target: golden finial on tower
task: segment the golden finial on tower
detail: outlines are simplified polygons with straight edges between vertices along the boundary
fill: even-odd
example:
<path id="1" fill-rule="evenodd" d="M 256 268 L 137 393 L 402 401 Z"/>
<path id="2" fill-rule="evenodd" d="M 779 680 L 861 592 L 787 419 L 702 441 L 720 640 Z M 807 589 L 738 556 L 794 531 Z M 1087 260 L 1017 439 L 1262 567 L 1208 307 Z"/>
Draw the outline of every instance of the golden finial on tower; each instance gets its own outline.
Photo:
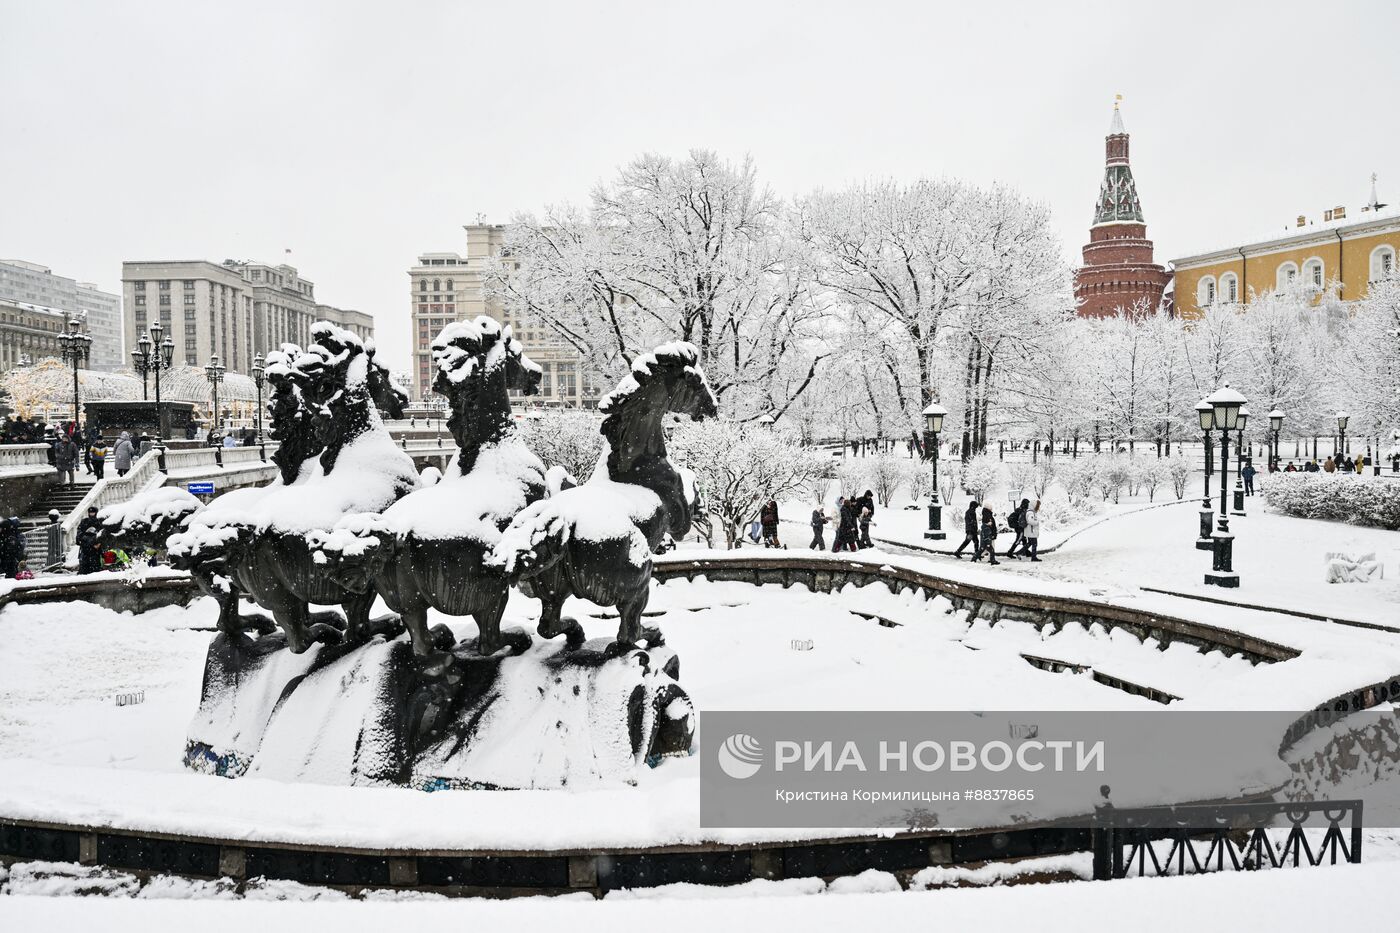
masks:
<path id="1" fill-rule="evenodd" d="M 1114 109 L 1117 110 L 1119 109 L 1119 105 L 1123 99 L 1123 95 L 1120 93 L 1115 95 Z"/>

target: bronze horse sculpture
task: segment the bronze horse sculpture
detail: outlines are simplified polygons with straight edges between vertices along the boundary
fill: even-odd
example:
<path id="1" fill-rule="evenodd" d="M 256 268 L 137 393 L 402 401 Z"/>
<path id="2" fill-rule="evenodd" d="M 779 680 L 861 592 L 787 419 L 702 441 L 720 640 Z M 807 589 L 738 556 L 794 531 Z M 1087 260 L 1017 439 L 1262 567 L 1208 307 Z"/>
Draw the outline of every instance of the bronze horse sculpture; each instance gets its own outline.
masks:
<path id="1" fill-rule="evenodd" d="M 698 351 L 690 343 L 674 342 L 636 358 L 631 371 L 599 405 L 608 450 L 590 480 L 535 503 L 517 515 L 498 543 L 491 560 L 542 602 L 538 633 L 547 638 L 563 634 L 572 648 L 582 643 L 583 633 L 576 620 L 561 618 L 563 604 L 570 595 L 617 608 L 621 619 L 617 639 L 608 649 L 613 655 L 631 649 L 644 639 L 653 647 L 661 643 L 659 631 L 642 629 L 641 620 L 649 595 L 653 553 L 683 537 L 691 529 L 693 502 L 680 472 L 667 460 L 664 430 L 665 415 L 675 413 L 699 419 L 716 415 L 716 401 L 698 364 Z"/>
<path id="2" fill-rule="evenodd" d="M 365 345 L 352 334 L 326 321 L 312 326 L 312 342 L 304 353 L 291 346 L 269 356 L 267 372 L 274 391 L 271 407 L 273 434 L 283 445 L 274 457 L 280 474 L 269 486 L 229 493 L 191 517 L 186 531 L 171 538 L 171 555 L 221 601 L 221 629 L 235 632 L 244 626 L 237 618 L 236 601 L 245 592 L 270 613 L 285 633 L 289 650 L 300 654 L 315 640 L 334 642 L 343 637 L 334 625 L 312 621 L 309 604 L 340 605 L 345 614 L 345 639 L 356 643 L 374 634 L 368 616 L 375 597 L 373 588 L 351 591 L 328 575 L 317 561 L 320 544 L 345 514 L 380 511 L 419 485 L 413 463 L 385 431 L 376 405 L 393 417 L 401 416 L 403 398 Z"/>
<path id="3" fill-rule="evenodd" d="M 353 591 L 378 591 L 390 609 L 400 614 L 419 657 L 453 647 L 454 638 L 446 626 L 427 629 L 429 608 L 454 616 L 472 615 L 478 626 L 477 652 L 491 656 L 504 645 L 499 625 L 510 593 L 505 573 L 485 560 L 516 513 L 545 495 L 545 467 L 517 436 L 508 392 L 536 393 L 542 370 L 524 355 L 510 328 L 484 316 L 447 325 L 431 345 L 435 367 L 434 390 L 448 399 L 452 410 L 447 424 L 460 450 L 440 481 L 398 500 L 381 514 L 348 515 L 323 545 L 331 574 Z M 517 629 L 505 637 L 518 652 L 529 647 L 530 637 Z"/>

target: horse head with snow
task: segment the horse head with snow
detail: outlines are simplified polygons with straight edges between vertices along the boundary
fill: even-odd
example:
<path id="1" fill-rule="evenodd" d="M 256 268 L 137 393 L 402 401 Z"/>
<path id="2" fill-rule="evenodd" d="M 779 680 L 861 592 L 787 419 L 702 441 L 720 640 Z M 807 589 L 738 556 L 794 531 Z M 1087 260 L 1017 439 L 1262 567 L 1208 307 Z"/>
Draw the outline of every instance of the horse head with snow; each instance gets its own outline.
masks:
<path id="1" fill-rule="evenodd" d="M 400 499 L 381 514 L 347 516 L 323 545 L 332 573 L 348 587 L 359 590 L 373 585 L 391 609 L 401 614 L 419 656 L 453 647 L 453 634 L 444 626 L 426 628 L 429 608 L 451 615 L 473 615 L 479 630 L 477 649 L 483 656 L 495 653 L 506 639 L 519 650 L 529 647 L 530 637 L 518 629 L 503 638 L 499 625 L 510 591 L 503 570 L 484 563 L 513 516 L 545 494 L 544 466 L 517 438 L 508 392 L 536 393 L 542 370 L 526 357 L 509 329 L 484 316 L 445 326 L 430 348 L 436 368 L 433 389 L 448 398 L 452 410 L 447 424 L 460 450 L 440 481 Z"/>
<path id="2" fill-rule="evenodd" d="M 218 582 L 234 593 L 245 592 L 272 613 L 293 652 L 303 652 L 313 640 L 335 640 L 339 634 L 328 625 L 311 626 L 309 604 L 340 605 L 345 612 L 348 640 L 363 640 L 372 634 L 368 615 L 376 594 L 372 586 L 357 592 L 339 584 L 318 560 L 318 545 L 347 513 L 380 512 L 419 484 L 411 459 L 392 441 L 375 406 L 376 395 L 386 401 L 402 397 L 386 388 L 389 379 L 355 335 L 325 321 L 311 326 L 312 342 L 303 353 L 290 346 L 270 356 L 268 372 L 273 385 L 273 429 L 283 446 L 278 452 L 279 476 L 268 486 L 226 494 L 190 519 L 188 530 L 172 539 L 171 553 L 197 573 L 201 563 L 217 567 Z"/>
<path id="3" fill-rule="evenodd" d="M 651 646 L 661 644 L 659 631 L 642 631 L 641 619 L 649 594 L 653 552 L 690 531 L 693 501 L 680 472 L 667 460 L 664 430 L 666 414 L 682 414 L 697 420 L 717 414 L 716 401 L 698 364 L 697 348 L 686 342 L 669 343 L 635 359 L 631 372 L 600 404 L 608 450 L 588 482 L 531 505 L 519 514 L 504 533 L 490 560 L 542 601 L 539 633 L 547 638 L 565 634 L 571 647 L 582 643 L 582 630 L 574 620 L 560 618 L 563 602 L 572 595 L 617 608 L 622 622 L 612 652 L 630 649 L 645 636 Z"/>

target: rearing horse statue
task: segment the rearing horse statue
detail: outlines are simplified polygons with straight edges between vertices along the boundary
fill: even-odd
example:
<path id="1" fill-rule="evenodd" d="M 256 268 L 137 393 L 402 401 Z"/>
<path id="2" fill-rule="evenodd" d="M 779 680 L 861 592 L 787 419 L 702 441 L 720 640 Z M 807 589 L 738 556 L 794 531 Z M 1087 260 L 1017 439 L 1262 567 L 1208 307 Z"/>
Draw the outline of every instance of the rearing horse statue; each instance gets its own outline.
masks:
<path id="1" fill-rule="evenodd" d="M 616 642 L 608 649 L 615 654 L 635 647 L 645 634 L 652 646 L 660 643 L 660 632 L 642 630 L 641 618 L 648 599 L 653 554 L 670 539 L 681 539 L 691 528 L 692 502 L 680 473 L 667 461 L 663 420 L 667 413 L 685 414 L 696 420 L 717 414 L 716 401 L 698 364 L 697 348 L 686 342 L 669 343 L 635 359 L 631 372 L 598 406 L 605 415 L 601 430 L 607 441 L 607 453 L 588 482 L 532 504 L 515 518 L 496 547 L 490 562 L 504 568 L 512 581 L 520 581 L 543 603 L 538 632 L 547 638 L 565 634 L 570 647 L 582 643 L 582 631 L 576 620 L 560 618 L 565 599 L 572 595 L 617 608 L 621 620 Z"/>
<path id="2" fill-rule="evenodd" d="M 389 608 L 401 614 L 417 655 L 424 656 L 453 647 L 453 635 L 444 625 L 429 631 L 426 618 L 430 608 L 453 616 L 472 615 L 479 626 L 478 653 L 490 656 L 502 647 L 500 621 L 510 594 L 505 572 L 484 562 L 515 514 L 545 495 L 545 466 L 518 438 L 511 414 L 509 390 L 535 394 L 543 373 L 524 353 L 509 328 L 484 315 L 473 321 L 448 324 L 431 344 L 436 371 L 433 389 L 448 398 L 452 412 L 447 424 L 460 449 L 438 484 L 412 492 L 380 514 L 346 516 L 323 546 L 333 575 L 351 590 L 377 589 Z M 517 629 L 508 636 L 513 647 L 524 651 L 531 639 Z"/>

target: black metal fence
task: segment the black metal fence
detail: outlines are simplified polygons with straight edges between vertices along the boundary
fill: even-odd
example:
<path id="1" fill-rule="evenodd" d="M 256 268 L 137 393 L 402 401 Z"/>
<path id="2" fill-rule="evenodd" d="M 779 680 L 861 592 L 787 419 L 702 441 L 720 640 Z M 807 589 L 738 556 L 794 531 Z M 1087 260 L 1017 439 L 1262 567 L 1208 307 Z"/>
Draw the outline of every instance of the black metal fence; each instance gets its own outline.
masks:
<path id="1" fill-rule="evenodd" d="M 1361 800 L 1337 801 L 1228 804 L 1206 806 L 1156 807 L 1127 810 L 1105 808 L 1098 816 L 1100 824 L 1093 829 L 1093 876 L 1096 881 L 1136 876 L 1179 875 L 1217 871 L 1312 866 L 1361 862 L 1363 809 Z M 1322 839 L 1310 843 L 1308 829 L 1322 828 Z"/>

